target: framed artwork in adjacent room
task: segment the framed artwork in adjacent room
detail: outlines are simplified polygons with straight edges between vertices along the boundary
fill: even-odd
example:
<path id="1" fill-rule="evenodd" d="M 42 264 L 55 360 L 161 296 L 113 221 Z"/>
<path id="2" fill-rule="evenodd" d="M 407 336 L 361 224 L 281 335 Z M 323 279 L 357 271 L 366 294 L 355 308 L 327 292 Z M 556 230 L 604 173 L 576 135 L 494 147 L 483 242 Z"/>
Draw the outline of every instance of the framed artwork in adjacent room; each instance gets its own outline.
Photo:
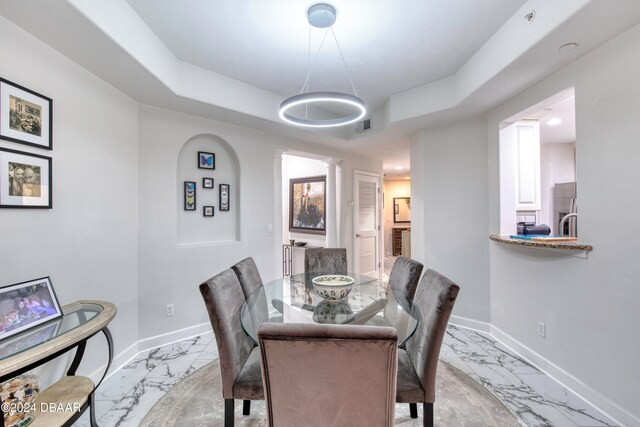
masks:
<path id="1" fill-rule="evenodd" d="M 0 208 L 52 208 L 52 159 L 48 157 L 4 148 L 0 148 Z"/>
<path id="2" fill-rule="evenodd" d="M 214 215 L 214 206 L 203 206 L 203 216 L 206 217 L 213 217 Z"/>
<path id="3" fill-rule="evenodd" d="M 289 230 L 298 232 L 316 234 L 326 234 L 326 215 L 325 211 L 326 199 L 326 176 L 313 176 L 315 177 L 296 178 L 290 180 L 289 217 Z"/>
<path id="4" fill-rule="evenodd" d="M 199 150 L 198 155 L 198 168 L 202 169 L 206 169 L 215 170 L 215 153 L 201 152 Z"/>
<path id="5" fill-rule="evenodd" d="M 196 211 L 196 183 L 191 181 L 184 181 L 184 211 Z"/>
<path id="6" fill-rule="evenodd" d="M 14 142 L 51 150 L 53 146 L 52 122 L 53 112 L 52 99 L 0 77 L 0 138 Z"/>
<path id="7" fill-rule="evenodd" d="M 219 211 L 230 211 L 230 184 L 219 184 Z"/>
<path id="8" fill-rule="evenodd" d="M 411 223 L 411 210 L 410 197 L 393 197 L 394 209 L 394 223 Z"/>
<path id="9" fill-rule="evenodd" d="M 62 316 L 62 312 L 49 276 L 38 279 L 19 283 L 0 288 L 0 340 Z"/>
<path id="10" fill-rule="evenodd" d="M 202 185 L 204 189 L 213 189 L 214 187 L 214 180 L 215 179 L 211 178 L 204 177 L 203 180 Z"/>

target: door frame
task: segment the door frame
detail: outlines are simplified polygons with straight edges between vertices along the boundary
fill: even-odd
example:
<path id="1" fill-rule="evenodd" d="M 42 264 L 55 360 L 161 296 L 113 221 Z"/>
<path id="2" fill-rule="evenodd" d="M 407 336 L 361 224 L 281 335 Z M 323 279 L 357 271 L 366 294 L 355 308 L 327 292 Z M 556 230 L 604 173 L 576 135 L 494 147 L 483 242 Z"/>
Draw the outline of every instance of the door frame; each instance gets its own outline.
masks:
<path id="1" fill-rule="evenodd" d="M 358 196 L 357 180 L 356 178 L 358 175 L 376 178 L 377 190 L 376 203 L 377 207 L 376 211 L 377 233 L 378 244 L 376 262 L 379 268 L 377 268 L 379 279 L 381 279 L 384 273 L 382 253 L 384 241 L 383 243 L 382 217 L 383 213 L 382 208 L 382 179 L 383 177 L 381 173 L 376 173 L 353 169 L 353 208 L 352 235 L 353 261 L 354 271 L 357 271 L 356 267 L 357 259 L 357 248 L 356 211 L 356 205 L 355 201 Z"/>

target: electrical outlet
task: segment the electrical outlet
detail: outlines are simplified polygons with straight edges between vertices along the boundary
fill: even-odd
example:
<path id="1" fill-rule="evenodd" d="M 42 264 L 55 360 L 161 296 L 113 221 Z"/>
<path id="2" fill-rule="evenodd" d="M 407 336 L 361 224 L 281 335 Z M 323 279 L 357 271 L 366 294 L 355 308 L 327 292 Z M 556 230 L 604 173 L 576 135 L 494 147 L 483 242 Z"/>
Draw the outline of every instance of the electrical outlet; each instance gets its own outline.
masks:
<path id="1" fill-rule="evenodd" d="M 545 339 L 546 336 L 546 325 L 544 322 L 540 321 L 539 320 L 537 329 L 538 335 Z"/>
<path id="2" fill-rule="evenodd" d="M 267 223 L 267 231 L 268 233 L 272 233 L 273 231 L 273 224 L 271 223 Z"/>
<path id="3" fill-rule="evenodd" d="M 169 317 L 174 316 L 174 304 L 170 304 L 166 306 L 166 317 Z"/>

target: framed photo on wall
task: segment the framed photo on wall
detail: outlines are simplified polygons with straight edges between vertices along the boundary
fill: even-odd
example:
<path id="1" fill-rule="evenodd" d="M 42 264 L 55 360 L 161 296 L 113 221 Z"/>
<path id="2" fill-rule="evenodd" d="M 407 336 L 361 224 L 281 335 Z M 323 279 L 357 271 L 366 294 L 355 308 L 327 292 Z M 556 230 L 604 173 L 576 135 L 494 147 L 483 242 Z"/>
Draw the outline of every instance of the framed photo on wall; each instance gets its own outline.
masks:
<path id="1" fill-rule="evenodd" d="M 0 340 L 48 321 L 53 320 L 63 315 L 49 276 L 38 279 L 11 285 L 0 288 Z"/>
<path id="2" fill-rule="evenodd" d="M 48 157 L 4 148 L 0 148 L 0 208 L 52 208 L 52 159 Z"/>
<path id="3" fill-rule="evenodd" d="M 191 181 L 184 181 L 184 211 L 196 211 L 196 183 Z"/>
<path id="4" fill-rule="evenodd" d="M 214 180 L 213 178 L 209 178 L 205 177 L 204 176 L 202 185 L 204 189 L 213 189 L 214 187 Z"/>
<path id="5" fill-rule="evenodd" d="M 198 155 L 198 168 L 202 169 L 206 169 L 215 170 L 215 153 L 201 152 L 199 150 Z"/>
<path id="6" fill-rule="evenodd" d="M 203 206 L 203 216 L 206 217 L 213 217 L 214 215 L 214 206 Z"/>
<path id="7" fill-rule="evenodd" d="M 52 149 L 52 118 L 53 114 L 52 99 L 0 77 L 0 138 L 10 141 L 50 150 Z"/>
<path id="8" fill-rule="evenodd" d="M 298 232 L 316 234 L 326 234 L 326 215 L 325 211 L 326 201 L 326 176 L 313 176 L 315 177 L 296 178 L 290 180 L 289 217 L 289 230 Z"/>
<path id="9" fill-rule="evenodd" d="M 230 184 L 219 184 L 219 211 L 230 211 Z"/>

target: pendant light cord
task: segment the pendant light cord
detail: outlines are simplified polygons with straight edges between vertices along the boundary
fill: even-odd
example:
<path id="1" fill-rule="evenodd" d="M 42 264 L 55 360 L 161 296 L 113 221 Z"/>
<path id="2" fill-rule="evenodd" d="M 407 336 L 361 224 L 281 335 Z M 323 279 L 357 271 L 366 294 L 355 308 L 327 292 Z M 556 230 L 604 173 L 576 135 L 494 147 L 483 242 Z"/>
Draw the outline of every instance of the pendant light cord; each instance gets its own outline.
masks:
<path id="1" fill-rule="evenodd" d="M 358 95 L 354 85 L 349 69 L 344 58 L 343 54 L 332 26 L 330 26 L 331 33 L 332 33 L 337 46 L 339 52 L 348 77 L 352 87 L 354 93 L 357 98 Z"/>
<path id="2" fill-rule="evenodd" d="M 316 61 L 319 55 L 321 49 L 324 43 L 329 30 L 327 30 L 324 35 L 322 39 L 321 43 L 318 49 L 314 58 L 313 62 L 309 68 L 306 78 L 304 82 L 301 90 L 300 93 L 303 93 L 306 86 L 308 89 L 308 85 L 312 71 L 315 66 Z M 309 40 L 309 52 L 310 50 L 310 38 Z"/>
<path id="3" fill-rule="evenodd" d="M 307 88 L 307 92 L 309 92 L 309 86 L 310 76 L 315 65 L 317 59 L 325 41 L 327 35 L 330 29 L 333 36 L 345 69 L 354 94 L 357 98 L 358 95 L 353 82 L 350 71 L 343 54 L 332 25 L 328 27 L 324 35 L 320 45 L 317 51 L 312 64 L 310 64 L 311 36 L 311 25 L 309 25 L 308 50 L 308 72 L 300 93 L 301 95 Z"/>

